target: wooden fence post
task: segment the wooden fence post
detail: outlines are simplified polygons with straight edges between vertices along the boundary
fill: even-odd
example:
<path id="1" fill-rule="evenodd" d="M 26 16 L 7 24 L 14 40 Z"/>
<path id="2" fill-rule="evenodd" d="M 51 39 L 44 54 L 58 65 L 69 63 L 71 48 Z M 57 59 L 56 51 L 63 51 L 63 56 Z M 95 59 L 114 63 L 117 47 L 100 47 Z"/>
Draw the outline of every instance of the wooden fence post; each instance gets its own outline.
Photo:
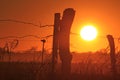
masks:
<path id="1" fill-rule="evenodd" d="M 117 74 L 116 69 L 116 63 L 115 50 L 115 46 L 114 39 L 112 35 L 107 35 L 107 37 L 110 47 L 110 53 L 111 65 L 111 70 L 113 75 L 113 79 L 115 80 L 116 78 L 116 74 L 117 76 L 116 72 Z"/>
<path id="2" fill-rule="evenodd" d="M 54 25 L 53 38 L 53 45 L 52 52 L 53 50 L 52 55 L 52 73 L 56 72 L 55 71 L 55 65 L 57 61 L 58 53 L 58 44 L 59 34 L 60 20 L 60 13 L 55 13 L 54 18 Z"/>
<path id="3" fill-rule="evenodd" d="M 66 76 L 66 78 L 69 77 L 69 76 L 71 72 L 71 65 L 72 55 L 70 53 L 70 42 L 69 44 L 70 40 L 70 31 L 73 21 L 75 15 L 75 11 L 71 8 L 66 9 L 63 13 L 63 15 L 62 19 L 60 23 L 60 34 L 59 38 L 60 36 L 59 41 L 59 50 L 60 58 L 62 63 L 61 67 L 62 71 L 62 75 L 64 76 L 61 76 L 65 78 Z"/>

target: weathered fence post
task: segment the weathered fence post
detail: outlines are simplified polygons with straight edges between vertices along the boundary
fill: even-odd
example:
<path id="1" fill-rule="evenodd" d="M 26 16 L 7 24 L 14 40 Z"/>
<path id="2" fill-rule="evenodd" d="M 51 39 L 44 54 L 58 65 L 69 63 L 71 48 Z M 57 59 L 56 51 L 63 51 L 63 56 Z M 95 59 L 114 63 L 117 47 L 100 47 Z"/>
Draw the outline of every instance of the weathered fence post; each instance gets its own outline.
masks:
<path id="1" fill-rule="evenodd" d="M 42 44 L 42 55 L 41 62 L 43 66 L 44 61 L 43 57 L 44 53 L 44 47 L 46 40 L 44 39 L 41 40 Z"/>
<path id="2" fill-rule="evenodd" d="M 58 44 L 59 34 L 60 20 L 60 13 L 55 13 L 54 18 L 54 25 L 53 38 L 53 45 L 52 52 L 53 50 L 52 55 L 52 72 L 54 75 L 55 69 L 55 65 L 57 61 L 58 53 Z"/>
<path id="3" fill-rule="evenodd" d="M 71 65 L 72 55 L 70 53 L 70 43 L 69 45 L 70 39 L 70 31 L 73 21 L 75 15 L 75 11 L 71 8 L 66 9 L 63 13 L 63 16 L 61 21 L 60 24 L 60 34 L 59 38 L 60 36 L 59 41 L 59 50 L 60 58 L 62 62 L 62 67 L 61 65 L 63 77 L 67 78 L 68 77 L 69 77 L 71 70 Z"/>
<path id="4" fill-rule="evenodd" d="M 116 74 L 117 76 L 116 72 L 117 74 L 116 69 L 116 63 L 115 50 L 115 46 L 114 39 L 112 35 L 107 35 L 107 38 L 109 42 L 110 48 L 110 53 L 111 65 L 111 70 L 113 75 L 113 79 L 115 80 L 116 78 Z"/>

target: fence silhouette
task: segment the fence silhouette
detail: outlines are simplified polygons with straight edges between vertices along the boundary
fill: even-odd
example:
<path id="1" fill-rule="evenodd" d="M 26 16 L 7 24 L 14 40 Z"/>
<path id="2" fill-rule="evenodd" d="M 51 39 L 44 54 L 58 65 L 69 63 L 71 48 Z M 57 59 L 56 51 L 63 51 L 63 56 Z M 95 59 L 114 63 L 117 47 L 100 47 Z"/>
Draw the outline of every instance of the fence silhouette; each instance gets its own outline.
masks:
<path id="1" fill-rule="evenodd" d="M 45 25 L 43 26 L 28 22 L 21 21 L 17 20 L 10 19 L 4 20 L 0 20 L 0 22 L 7 22 L 9 21 L 19 23 L 28 24 L 41 28 L 54 26 L 54 33 L 56 33 L 52 35 L 48 35 L 44 37 L 40 37 L 35 35 L 27 35 L 19 37 L 18 36 L 14 36 L 0 37 L 0 39 L 13 39 L 13 41 L 10 46 L 6 43 L 4 48 L 1 48 L 1 52 L 4 53 L 10 54 L 9 55 L 9 60 L 11 63 L 11 58 L 12 54 L 11 56 L 12 51 L 10 50 L 15 49 L 19 42 L 18 38 L 19 39 L 29 37 L 33 37 L 38 39 L 42 41 L 43 43 L 43 48 L 41 53 L 42 55 L 42 60 L 41 60 L 43 64 L 43 57 L 44 51 L 45 39 L 49 38 L 49 37 L 53 36 L 53 49 L 52 64 L 53 64 L 52 67 L 53 68 L 52 71 L 54 74 L 55 64 L 58 61 L 54 61 L 57 59 L 58 55 L 58 47 L 59 49 L 59 55 L 62 62 L 62 70 L 63 76 L 68 77 L 68 74 L 70 74 L 71 67 L 70 64 L 71 66 L 72 55 L 70 53 L 69 49 L 70 45 L 69 43 L 70 37 L 69 39 L 70 32 L 70 28 L 72 24 L 75 13 L 76 12 L 72 9 L 66 9 L 63 14 L 62 20 L 60 20 L 60 14 L 58 13 L 55 14 L 55 18 L 54 25 Z M 120 38 L 113 38 L 112 35 L 106 35 L 108 36 L 104 38 L 108 38 L 108 41 L 110 45 L 110 52 L 111 64 L 111 68 L 113 75 L 113 76 L 115 80 L 115 75 L 117 74 L 116 70 L 116 66 L 115 66 L 116 64 L 115 49 L 114 39 L 120 40 Z M 79 34 L 73 33 L 70 34 L 78 35 Z M 2 60 L 4 56 L 1 56 L 1 58 Z M 71 19 L 68 19 L 69 18 Z"/>

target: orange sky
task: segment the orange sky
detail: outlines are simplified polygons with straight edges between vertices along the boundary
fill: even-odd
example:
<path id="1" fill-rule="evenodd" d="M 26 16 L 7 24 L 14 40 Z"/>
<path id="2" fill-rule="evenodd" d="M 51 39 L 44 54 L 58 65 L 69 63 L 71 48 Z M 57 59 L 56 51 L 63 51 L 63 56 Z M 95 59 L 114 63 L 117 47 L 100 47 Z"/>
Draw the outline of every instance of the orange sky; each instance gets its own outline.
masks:
<path id="1" fill-rule="evenodd" d="M 53 24 L 54 20 L 54 13 L 59 12 L 62 14 L 63 10 L 66 8 L 73 8 L 76 10 L 76 14 L 71 30 L 71 32 L 78 33 L 83 26 L 88 24 L 93 25 L 97 28 L 99 32 L 98 33 L 99 37 L 96 38 L 96 40 L 90 42 L 86 42 L 80 38 L 81 37 L 75 35 L 71 35 L 71 40 L 70 42 L 71 46 L 71 51 L 83 52 L 101 50 L 99 49 L 106 48 L 108 45 L 108 43 L 106 38 L 104 38 L 107 34 L 111 34 L 115 37 L 119 37 L 120 36 L 119 32 L 119 28 L 120 22 L 119 23 L 120 15 L 120 0 L 0 0 L 0 20 L 3 19 L 12 19 L 24 21 L 28 22 L 32 22 L 39 25 L 39 24 L 44 25 L 48 24 L 49 25 Z M 0 37 L 9 36 L 17 36 L 32 35 L 36 35 L 41 37 L 52 34 L 53 29 L 52 27 L 48 28 L 40 28 L 30 25 L 18 23 L 10 22 L 0 22 Z M 41 46 L 42 44 L 39 39 L 37 39 L 30 37 L 31 38 L 20 39 L 20 43 L 16 49 L 17 50 L 21 50 L 28 49 L 33 46 L 38 46 L 38 49 L 41 49 Z M 51 49 L 52 47 L 52 37 L 50 38 L 48 38 L 46 44 L 46 49 Z M 2 46 L 9 40 L 0 40 L 0 46 L 4 47 Z M 117 47 L 119 44 L 116 44 Z M 116 42 L 117 43 L 117 40 L 115 40 Z"/>

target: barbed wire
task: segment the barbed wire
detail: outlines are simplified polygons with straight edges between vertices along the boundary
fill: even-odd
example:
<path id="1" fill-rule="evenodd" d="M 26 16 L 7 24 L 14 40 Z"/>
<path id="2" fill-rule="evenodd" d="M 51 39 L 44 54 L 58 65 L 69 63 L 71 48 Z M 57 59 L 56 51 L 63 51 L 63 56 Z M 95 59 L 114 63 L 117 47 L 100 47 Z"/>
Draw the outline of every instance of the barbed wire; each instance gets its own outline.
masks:
<path id="1" fill-rule="evenodd" d="M 48 27 L 53 27 L 55 25 L 45 25 L 41 26 L 41 24 L 39 25 L 36 24 L 31 22 L 27 22 L 19 20 L 11 19 L 1 19 L 0 22 L 10 22 L 8 21 L 13 22 L 19 23 L 28 24 L 39 27 L 39 28 Z M 10 36 L 4 37 L 2 38 L 16 38 L 14 37 L 18 38 L 22 38 L 32 36 L 36 38 L 41 38 L 39 36 L 33 35 L 25 35 L 27 36 L 18 37 L 14 36 Z M 80 34 L 72 32 L 70 34 L 76 35 L 80 35 Z M 120 43 L 120 37 L 116 38 L 113 39 L 117 39 Z M 98 37 L 105 38 L 106 38 L 106 36 L 100 36 Z M 52 36 L 53 36 L 53 35 L 52 34 Z M 49 37 L 49 36 L 48 35 L 48 37 Z M 1 38 L 0 37 L 0 39 L 1 39 Z"/>
<path id="2" fill-rule="evenodd" d="M 23 21 L 19 20 L 9 19 L 1 19 L 0 22 L 13 22 L 26 24 L 32 25 L 40 28 L 47 27 L 53 27 L 55 25 L 43 25 L 43 27 L 40 23 L 40 25 L 30 22 Z"/>
<path id="3" fill-rule="evenodd" d="M 46 39 L 53 36 L 54 35 L 49 35 L 42 37 L 40 37 L 36 35 L 26 35 L 24 36 L 12 36 L 0 37 L 0 39 L 10 39 L 8 38 L 15 39 L 19 39 L 29 37 L 33 37 L 39 39 L 46 38 Z"/>
<path id="4" fill-rule="evenodd" d="M 53 27 L 55 25 L 43 25 L 42 27 L 40 23 L 40 25 L 30 22 L 23 21 L 19 20 L 11 19 L 1 19 L 0 22 L 14 22 L 18 23 L 27 24 L 41 28 L 48 27 Z M 24 36 L 12 36 L 0 37 L 0 39 L 10 39 L 8 38 L 16 39 L 20 39 L 28 37 L 33 37 L 39 39 L 45 38 L 46 39 L 54 35 L 49 35 L 42 37 L 35 35 L 26 35 Z M 80 34 L 72 32 L 69 33 L 73 35 L 79 36 Z M 120 42 L 120 37 L 116 38 L 114 36 L 114 39 L 118 41 L 119 44 Z M 106 38 L 106 36 L 97 36 L 101 38 Z"/>
<path id="5" fill-rule="evenodd" d="M 42 37 L 35 35 L 27 35 L 23 36 L 12 36 L 0 37 L 0 39 L 5 39 L 12 38 L 16 38 L 20 39 L 20 38 L 33 37 L 39 39 L 52 37 L 54 35 L 49 35 Z M 76 36 L 80 36 L 80 34 L 72 32 L 69 33 Z M 104 38 L 108 38 L 105 36 L 99 36 L 97 37 Z M 116 38 L 113 39 L 117 39 L 120 43 L 120 37 Z"/>

